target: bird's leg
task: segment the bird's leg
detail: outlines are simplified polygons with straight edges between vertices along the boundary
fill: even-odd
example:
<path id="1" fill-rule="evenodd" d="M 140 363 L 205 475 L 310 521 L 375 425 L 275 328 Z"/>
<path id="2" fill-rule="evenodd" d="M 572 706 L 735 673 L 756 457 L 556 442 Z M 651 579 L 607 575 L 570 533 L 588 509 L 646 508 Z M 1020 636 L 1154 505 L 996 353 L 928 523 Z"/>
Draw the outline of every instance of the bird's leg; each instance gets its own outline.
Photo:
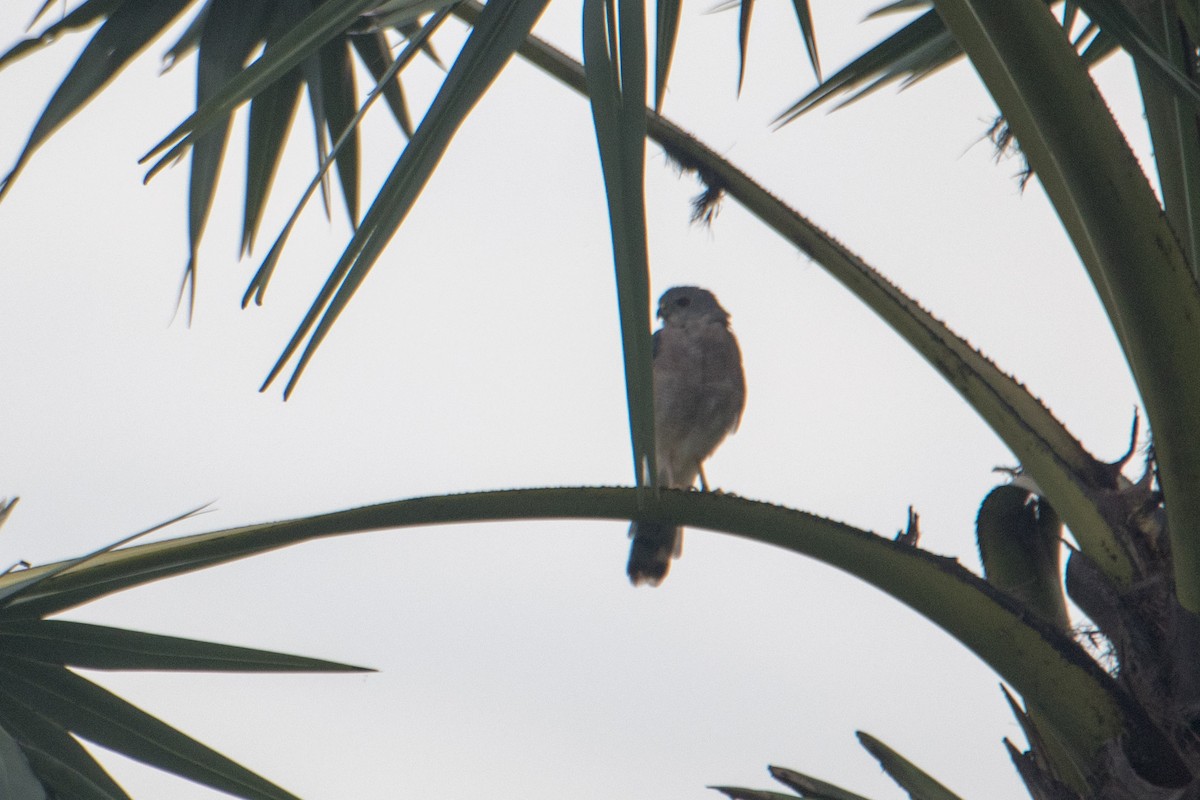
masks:
<path id="1" fill-rule="evenodd" d="M 704 473 L 702 464 L 698 464 L 697 466 L 701 487 L 701 492 L 709 492 L 708 488 L 706 478 Z"/>

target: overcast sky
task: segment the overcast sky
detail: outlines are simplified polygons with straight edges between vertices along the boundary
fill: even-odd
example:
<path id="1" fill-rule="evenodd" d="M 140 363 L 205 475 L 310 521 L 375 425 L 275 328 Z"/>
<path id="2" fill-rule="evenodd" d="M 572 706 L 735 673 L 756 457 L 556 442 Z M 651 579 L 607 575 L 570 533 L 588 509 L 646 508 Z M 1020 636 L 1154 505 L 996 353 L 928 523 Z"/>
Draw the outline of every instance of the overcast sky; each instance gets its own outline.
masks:
<path id="1" fill-rule="evenodd" d="M 310 366 L 292 400 L 256 391 L 348 238 L 341 206 L 328 224 L 316 203 L 297 230 L 263 308 L 238 309 L 256 260 L 238 261 L 245 118 L 237 125 L 201 260 L 196 319 L 189 329 L 173 311 L 186 254 L 186 167 L 174 167 L 143 188 L 136 160 L 189 112 L 195 60 L 159 79 L 162 40 L 38 153 L 0 209 L 1 494 L 23 498 L 0 537 L 0 560 L 42 562 L 80 554 L 210 500 L 214 511 L 171 530 L 183 534 L 434 493 L 517 487 L 633 483 L 605 202 L 587 102 L 521 62 L 512 63 L 460 132 L 413 213 Z M 990 670 L 938 628 L 881 593 L 815 561 L 734 538 L 693 530 L 662 588 L 633 590 L 625 579 L 626 524 L 544 522 L 412 529 L 314 543 L 122 594 L 68 615 L 75 619 L 324 657 L 380 669 L 371 676 L 93 675 L 106 686 L 308 800 L 481 797 L 673 800 L 713 797 L 709 783 L 771 787 L 765 764 L 787 765 L 881 800 L 904 797 L 854 741 L 855 729 L 881 738 L 968 799 L 1024 797 L 1000 739 L 1025 744 Z M 790 2 L 757 3 L 744 91 L 736 96 L 736 13 L 687 2 L 665 112 L 823 226 L 1026 383 L 1102 459 L 1123 453 L 1136 396 L 1093 290 L 1036 183 L 1020 195 L 1012 160 L 996 164 L 983 136 L 995 109 L 965 63 L 898 95 L 891 88 L 830 116 L 820 111 L 774 133 L 768 123 L 813 84 Z M 833 279 L 729 201 L 710 230 L 687 223 L 695 187 L 649 145 L 647 178 L 653 293 L 681 283 L 710 287 L 729 311 L 743 350 L 750 396 L 741 427 L 706 468 L 713 486 L 894 535 L 911 503 L 921 515 L 924 547 L 978 569 L 972 529 L 976 508 L 1012 455 L 942 380 Z M 84 37 L 73 37 L 0 73 L 0 166 L 11 162 Z M 858 23 L 873 2 L 814 2 L 822 60 L 828 74 L 900 22 Z M 312 173 L 311 124 L 302 115 L 283 165 L 256 255 L 263 255 Z M 217 794 L 112 756 L 102 760 L 135 798 L 211 798 Z M 1140 153 L 1148 152 L 1126 62 L 1113 58 L 1098 75 Z M 365 183 L 373 191 L 403 144 L 383 107 L 367 124 Z M 578 52 L 579 3 L 555 0 L 538 31 Z M 15 42 L 39 2 L 0 5 L 0 41 Z M 441 73 L 419 62 L 407 83 L 417 105 L 428 101 Z M 437 44 L 448 60 L 463 36 L 451 22 Z"/>

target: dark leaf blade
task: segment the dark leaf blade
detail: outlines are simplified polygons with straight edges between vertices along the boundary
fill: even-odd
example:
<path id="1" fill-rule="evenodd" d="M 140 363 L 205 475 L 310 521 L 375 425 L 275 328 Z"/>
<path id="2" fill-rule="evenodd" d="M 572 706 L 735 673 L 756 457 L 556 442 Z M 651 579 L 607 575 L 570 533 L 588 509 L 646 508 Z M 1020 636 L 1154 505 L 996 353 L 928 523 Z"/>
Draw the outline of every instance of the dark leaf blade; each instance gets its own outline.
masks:
<path id="1" fill-rule="evenodd" d="M 283 395 L 289 397 L 305 367 L 417 199 L 463 121 L 522 42 L 540 16 L 548 0 L 496 0 L 488 5 L 468 38 L 432 104 L 303 321 L 265 381 L 263 389 L 271 384 L 307 337 L 308 340 Z"/>
<path id="2" fill-rule="evenodd" d="M 793 4 L 809 58 L 818 82 L 822 79 L 814 25 L 808 0 L 793 0 Z"/>
<path id="3" fill-rule="evenodd" d="M 743 86 L 748 49 L 749 32 L 754 0 L 740 0 L 739 11 L 738 40 L 739 66 L 738 72 L 737 91 L 739 96 Z"/>
<path id="4" fill-rule="evenodd" d="M 392 27 L 407 40 L 411 40 L 420 33 L 422 26 L 418 21 L 417 16 L 405 21 L 398 23 Z M 437 53 L 431 40 L 425 39 L 420 46 L 421 52 L 443 71 L 447 70 L 446 66 Z"/>
<path id="5" fill-rule="evenodd" d="M 57 22 L 49 26 L 38 35 L 23 39 L 0 56 L 0 70 L 22 57 L 57 41 L 64 33 L 89 27 L 102 17 L 106 17 L 127 0 L 89 0 L 70 11 Z M 42 16 L 54 0 L 49 0 L 35 17 L 33 24 Z"/>
<path id="6" fill-rule="evenodd" d="M 9 607 L 13 602 L 30 593 L 45 581 L 55 577 L 69 570 L 80 566 L 104 554 L 112 551 L 141 537 L 193 516 L 203 510 L 198 508 L 133 534 L 84 556 L 59 563 L 48 568 L 34 571 L 32 575 L 16 574 L 12 581 L 0 586 L 0 618 L 5 617 L 9 611 Z"/>
<path id="7" fill-rule="evenodd" d="M 393 62 L 386 38 L 381 31 L 376 33 L 352 35 L 348 37 L 359 58 L 378 84 L 383 80 Z M 382 84 L 384 97 L 392 111 L 394 117 L 405 135 L 411 138 L 414 130 L 398 74 Z"/>
<path id="8" fill-rule="evenodd" d="M 1164 84 L 1135 63 L 1147 127 L 1150 131 L 1154 167 L 1159 180 L 1164 205 L 1169 221 L 1179 237 L 1189 258 L 1194 273 L 1200 276 L 1200 182 L 1194 178 L 1200 171 L 1200 137 L 1197 125 L 1200 115 Z M 1184 3 L 1173 9 L 1162 6 L 1141 10 L 1141 17 L 1164 44 L 1172 63 L 1188 69 L 1195 57 L 1188 36 L 1181 35 L 1179 29 L 1185 7 L 1190 5 L 1194 14 L 1198 9 L 1195 3 Z"/>
<path id="9" fill-rule="evenodd" d="M 655 111 L 661 111 L 664 100 L 666 87 L 677 38 L 683 0 L 657 0 L 656 24 L 655 101 Z"/>
<path id="10" fill-rule="evenodd" d="M 861 731 L 857 735 L 863 747 L 875 758 L 886 773 L 915 800 L 962 800 L 956 794 L 882 742 Z"/>
<path id="11" fill-rule="evenodd" d="M 602 0 L 585 0 L 583 30 L 586 91 L 590 99 L 605 185 L 616 278 L 636 485 L 656 485 L 653 415 L 648 252 L 646 237 L 644 194 L 645 85 L 644 70 L 644 37 L 634 28 L 638 12 L 622 5 L 620 16 L 621 33 L 620 41 L 615 33 L 616 4 Z M 625 39 L 625 25 L 631 26 L 630 37 Z"/>
<path id="12" fill-rule="evenodd" d="M 742 787 L 724 786 L 715 785 L 707 787 L 723 794 L 732 800 L 798 800 L 798 796 L 775 791 L 751 789 Z"/>
<path id="13" fill-rule="evenodd" d="M 35 772 L 28 757 L 15 738 L 0 726 L 0 796 L 8 800 L 46 800 L 47 796 L 45 787 Z"/>
<path id="14" fill-rule="evenodd" d="M 945 27 L 935 11 L 930 10 L 881 42 L 826 79 L 810 92 L 780 114 L 776 122 L 783 125 L 838 95 L 851 92 L 867 84 L 871 84 L 897 62 L 907 57 L 915 50 L 946 33 Z"/>
<path id="15" fill-rule="evenodd" d="M 212 100 L 229 80 L 241 72 L 253 49 L 263 38 L 264 4 L 259 0 L 213 0 L 205 9 L 205 25 L 198 35 L 197 108 Z M 231 113 L 197 138 L 191 152 L 188 211 L 189 259 L 185 272 L 185 288 L 189 287 L 189 310 L 194 301 L 199 247 L 213 203 L 219 174 L 228 140 Z"/>
<path id="16" fill-rule="evenodd" d="M 93 36 L 51 98 L 35 125 L 13 168 L 0 182 L 0 199 L 5 195 L 36 150 L 62 125 L 85 105 L 190 4 L 193 0 L 127 0 L 114 10 Z"/>
<path id="17" fill-rule="evenodd" d="M 303 82 L 307 86 L 310 105 L 310 113 L 313 129 L 317 165 L 324 165 L 330 150 L 328 125 L 319 59 L 319 55 L 315 54 L 305 59 L 302 63 Z M 322 169 L 320 185 L 323 209 L 327 220 L 331 220 L 331 192 L 328 171 Z"/>
<path id="18" fill-rule="evenodd" d="M 290 129 L 300 102 L 301 69 L 297 67 L 285 73 L 258 93 L 250 103 L 250 133 L 247 138 L 246 151 L 246 205 L 242 218 L 241 251 L 247 253 L 252 251 L 268 198 Z M 291 0 L 272 6 L 263 58 L 269 58 L 277 40 L 304 18 L 308 3 L 301 0 Z"/>
<path id="19" fill-rule="evenodd" d="M 867 800 L 861 796 L 830 783 L 785 767 L 771 766 L 767 769 L 773 778 L 794 790 L 807 800 Z"/>
<path id="20" fill-rule="evenodd" d="M 168 71 L 189 54 L 198 49 L 201 36 L 208 23 L 208 15 L 217 0 L 205 0 L 204 4 L 200 10 L 193 18 L 174 44 L 167 48 L 163 55 L 163 72 Z"/>
<path id="21" fill-rule="evenodd" d="M 80 668 L 104 670 L 142 670 L 256 672 L 363 672 L 372 670 L 323 660 L 262 650 L 60 620 L 20 620 L 0 624 L 0 651 L 9 657 Z"/>
<path id="22" fill-rule="evenodd" d="M 10 687 L 0 683 L 0 723 L 19 743 L 31 766 L 43 784 L 58 796 L 75 800 L 132 800 L 94 758 L 63 728 L 27 706 L 28 699 L 12 693 Z"/>
<path id="23" fill-rule="evenodd" d="M 105 748 L 184 778 L 248 800 L 299 800 L 295 796 L 97 685 L 63 668 L 0 657 L 0 675 L 8 690 L 20 694 L 33 707 L 66 730 Z"/>
<path id="24" fill-rule="evenodd" d="M 345 0 L 345 2 L 326 2 L 319 5 L 310 15 L 280 38 L 270 54 L 257 59 L 225 85 L 223 89 L 186 119 L 139 160 L 143 163 L 163 154 L 147 173 L 147 180 L 172 162 L 193 145 L 196 137 L 227 119 L 235 109 L 255 96 L 310 56 L 318 47 L 346 30 L 362 12 L 379 0 Z"/>
<path id="25" fill-rule="evenodd" d="M 1200 110 L 1200 85 L 1176 66 L 1162 48 L 1133 15 L 1125 4 L 1116 0 L 1081 0 L 1077 3 L 1091 19 L 1098 23 L 1105 34 L 1116 39 L 1124 50 L 1136 61 L 1140 69 L 1147 69 L 1172 89 L 1179 98 L 1189 103 L 1194 110 Z"/>
<path id="26" fill-rule="evenodd" d="M 395 79 L 399 71 L 414 58 L 422 43 L 437 30 L 451 12 L 448 5 L 432 15 L 420 32 L 409 41 L 402 53 L 383 70 L 376 85 L 368 95 L 361 108 L 356 111 L 347 128 L 334 144 L 330 155 L 335 159 L 356 134 L 357 127 L 369 109 L 382 93 L 386 97 L 389 91 L 397 86 Z M 332 162 L 326 157 L 287 221 L 244 294 L 242 301 L 243 308 L 247 306 L 252 298 L 259 306 L 263 302 L 266 288 L 282 254 L 283 248 L 302 211 L 324 178 Z"/>
<path id="27" fill-rule="evenodd" d="M 351 226 L 357 226 L 359 212 L 358 203 L 360 164 L 358 132 L 355 117 L 357 111 L 355 79 L 348 41 L 342 40 L 328 43 L 320 49 L 319 55 L 321 95 L 324 101 L 325 121 L 331 141 L 336 142 L 344 134 L 348 137 L 334 158 Z"/>

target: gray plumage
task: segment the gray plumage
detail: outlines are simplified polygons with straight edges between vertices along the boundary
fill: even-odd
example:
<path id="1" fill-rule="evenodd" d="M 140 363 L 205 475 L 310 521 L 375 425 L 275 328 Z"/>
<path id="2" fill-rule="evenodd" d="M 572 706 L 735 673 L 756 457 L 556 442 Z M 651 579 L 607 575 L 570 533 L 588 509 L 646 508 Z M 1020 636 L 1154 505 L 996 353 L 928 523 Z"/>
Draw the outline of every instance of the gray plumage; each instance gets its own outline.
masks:
<path id="1" fill-rule="evenodd" d="M 657 314 L 663 325 L 654 335 L 653 368 L 657 468 L 659 483 L 664 488 L 688 489 L 700 478 L 702 489 L 708 490 L 701 465 L 727 436 L 737 429 L 745 403 L 745 384 L 740 351 L 729 325 L 729 316 L 711 292 L 697 287 L 673 287 L 661 296 Z M 681 555 L 682 529 L 665 522 L 634 522 L 629 529 L 632 542 L 627 572 L 632 583 L 658 585 L 667 573 L 671 558 Z"/>

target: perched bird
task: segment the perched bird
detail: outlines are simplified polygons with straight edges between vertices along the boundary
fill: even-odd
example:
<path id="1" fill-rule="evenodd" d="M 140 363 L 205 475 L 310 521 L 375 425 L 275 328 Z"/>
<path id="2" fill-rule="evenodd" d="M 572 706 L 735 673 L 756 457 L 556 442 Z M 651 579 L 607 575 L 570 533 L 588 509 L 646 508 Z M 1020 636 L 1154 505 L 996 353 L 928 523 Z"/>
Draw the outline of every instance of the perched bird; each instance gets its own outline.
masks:
<path id="1" fill-rule="evenodd" d="M 708 491 L 701 463 L 711 455 L 726 436 L 737 429 L 745 403 L 745 383 L 739 346 L 729 326 L 730 317 L 711 292 L 701 288 L 687 286 L 670 288 L 661 296 L 657 313 L 663 325 L 653 336 L 653 379 L 658 483 L 664 488 L 689 489 L 699 476 L 702 490 Z M 634 586 L 647 582 L 656 587 L 666 575 L 671 558 L 681 555 L 682 529 L 664 522 L 634 521 L 630 528 L 632 543 L 627 572 Z"/>

